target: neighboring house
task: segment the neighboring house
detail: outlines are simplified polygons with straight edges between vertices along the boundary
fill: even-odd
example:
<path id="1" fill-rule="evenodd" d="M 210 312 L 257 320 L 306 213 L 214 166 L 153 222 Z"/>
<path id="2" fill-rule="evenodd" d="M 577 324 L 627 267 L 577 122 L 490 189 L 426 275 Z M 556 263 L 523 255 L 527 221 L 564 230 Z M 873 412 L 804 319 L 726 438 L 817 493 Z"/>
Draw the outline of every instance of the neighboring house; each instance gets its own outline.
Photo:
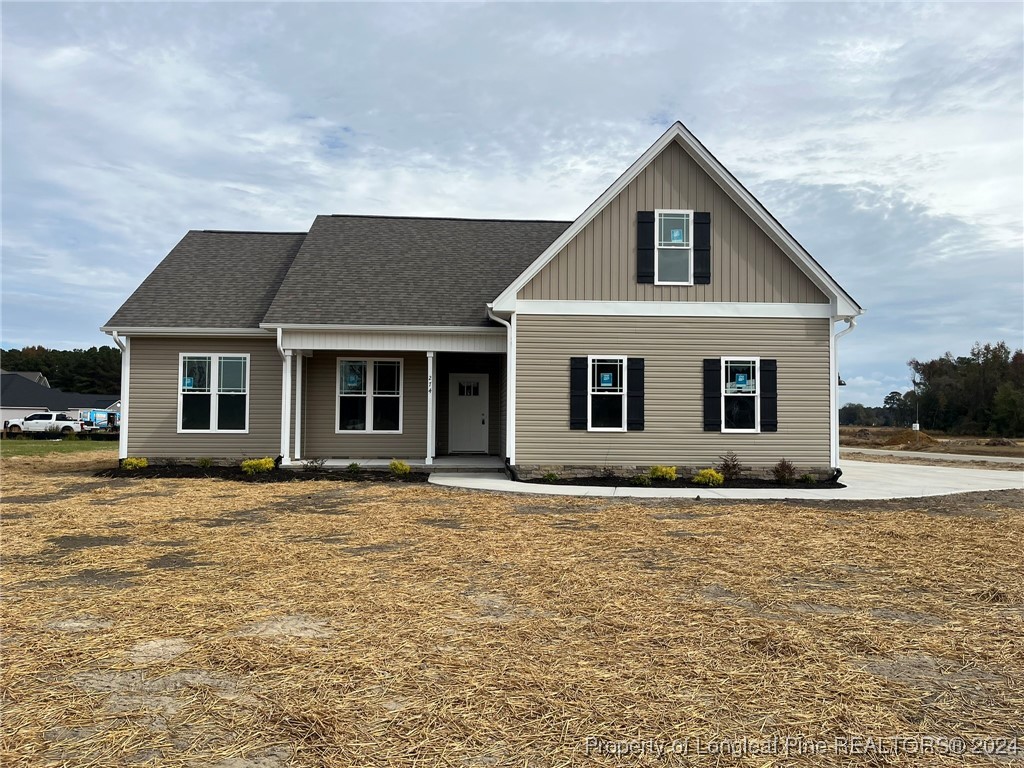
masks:
<path id="1" fill-rule="evenodd" d="M 0 368 L 0 375 L 11 374 L 23 377 L 32 382 L 48 388 L 50 387 L 48 380 L 40 371 L 6 371 Z"/>
<path id="2" fill-rule="evenodd" d="M 100 410 L 113 411 L 120 411 L 120 399 L 118 395 L 105 395 L 70 393 L 42 385 L 19 373 L 5 372 L 0 375 L 0 417 L 4 422 L 17 418 L 22 418 L 32 413 L 43 411 L 64 413 L 73 418 L 78 419 L 82 411 Z"/>
<path id="3" fill-rule="evenodd" d="M 192 231 L 185 236 L 103 328 L 123 348 L 121 457 L 182 458 L 281 455 L 285 465 L 309 458 L 352 460 L 395 457 L 428 464 L 446 455 L 480 454 L 503 458 L 526 472 L 547 466 L 651 465 L 710 466 L 732 449 L 747 466 L 768 467 L 785 457 L 802 469 L 823 471 L 838 465 L 836 338 L 837 320 L 851 328 L 863 310 L 682 124 L 676 123 L 574 222 L 319 215 L 307 233 Z"/>

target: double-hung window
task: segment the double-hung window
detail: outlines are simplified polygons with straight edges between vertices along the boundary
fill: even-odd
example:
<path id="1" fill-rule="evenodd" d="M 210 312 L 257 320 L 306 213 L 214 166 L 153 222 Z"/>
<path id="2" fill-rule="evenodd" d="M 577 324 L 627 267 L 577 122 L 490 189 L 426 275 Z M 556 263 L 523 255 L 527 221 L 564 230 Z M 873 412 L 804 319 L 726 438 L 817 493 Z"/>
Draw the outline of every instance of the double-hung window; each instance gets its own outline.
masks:
<path id="1" fill-rule="evenodd" d="M 693 210 L 655 210 L 655 284 L 680 285 L 693 285 Z"/>
<path id="2" fill-rule="evenodd" d="M 722 379 L 721 395 L 722 405 L 722 432 L 760 432 L 760 399 L 759 395 L 760 365 L 760 358 L 741 358 L 723 357 L 721 361 Z"/>
<path id="3" fill-rule="evenodd" d="M 348 359 L 338 359 L 338 410 L 336 432 L 389 433 L 402 433 L 402 364 L 400 360 Z"/>
<path id="4" fill-rule="evenodd" d="M 590 356 L 588 360 L 589 370 L 588 405 L 588 429 L 592 431 L 626 431 L 626 357 L 604 357 Z"/>
<path id="5" fill-rule="evenodd" d="M 199 354 L 183 353 L 179 358 L 178 432 L 228 432 L 245 433 L 248 429 L 249 354 Z"/>

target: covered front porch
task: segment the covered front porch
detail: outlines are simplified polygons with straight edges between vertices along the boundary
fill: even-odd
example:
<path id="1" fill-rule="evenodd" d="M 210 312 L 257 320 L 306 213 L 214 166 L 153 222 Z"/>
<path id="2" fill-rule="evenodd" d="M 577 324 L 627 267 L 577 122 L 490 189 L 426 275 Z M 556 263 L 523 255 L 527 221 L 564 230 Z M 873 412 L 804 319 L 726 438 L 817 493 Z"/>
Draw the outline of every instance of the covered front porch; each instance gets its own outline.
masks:
<path id="1" fill-rule="evenodd" d="M 400 459 L 415 467 L 493 471 L 503 465 L 506 454 L 506 401 L 507 363 L 504 328 L 483 327 L 443 333 L 279 331 L 278 345 L 283 365 L 281 439 L 282 465 L 289 466 L 317 459 L 329 467 L 344 467 L 354 462 L 367 467 L 387 464 L 392 459 Z"/>

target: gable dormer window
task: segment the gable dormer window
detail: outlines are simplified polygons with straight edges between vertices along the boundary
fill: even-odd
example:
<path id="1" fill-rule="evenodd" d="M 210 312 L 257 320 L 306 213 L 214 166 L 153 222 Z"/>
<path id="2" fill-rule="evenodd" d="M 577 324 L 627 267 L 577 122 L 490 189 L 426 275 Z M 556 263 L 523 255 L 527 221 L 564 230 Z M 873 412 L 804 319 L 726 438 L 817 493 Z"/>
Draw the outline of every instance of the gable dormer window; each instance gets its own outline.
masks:
<path id="1" fill-rule="evenodd" d="M 692 210 L 655 210 L 655 221 L 656 252 L 655 257 L 655 284 L 672 285 L 693 285 L 693 222 L 694 216 Z"/>

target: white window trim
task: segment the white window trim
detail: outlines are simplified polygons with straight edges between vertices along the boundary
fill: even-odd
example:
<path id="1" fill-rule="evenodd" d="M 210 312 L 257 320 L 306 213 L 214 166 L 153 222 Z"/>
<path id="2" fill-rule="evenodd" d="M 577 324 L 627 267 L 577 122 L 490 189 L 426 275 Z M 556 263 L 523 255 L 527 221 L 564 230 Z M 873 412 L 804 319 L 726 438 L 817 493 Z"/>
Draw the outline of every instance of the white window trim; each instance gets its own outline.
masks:
<path id="1" fill-rule="evenodd" d="M 760 358 L 752 356 L 730 356 L 721 358 L 720 388 L 721 414 L 721 433 L 739 433 L 753 434 L 760 433 L 760 399 L 761 391 Z M 753 429 L 734 429 L 726 428 L 725 413 L 725 396 L 736 397 L 753 397 L 755 401 L 755 425 Z M 756 390 L 753 394 L 741 393 L 726 393 L 726 362 L 753 362 L 755 366 L 755 378 Z"/>
<path id="2" fill-rule="evenodd" d="M 627 415 L 628 373 L 627 356 L 619 355 L 590 355 L 587 359 L 587 430 L 594 432 L 626 432 L 628 420 Z M 622 368 L 622 391 L 620 395 L 622 399 L 622 427 L 596 427 L 592 426 L 593 370 L 593 363 L 597 360 L 617 360 L 621 362 Z"/>
<path id="3" fill-rule="evenodd" d="M 654 269 L 655 275 L 654 284 L 661 285 L 693 286 L 694 258 L 694 244 L 693 240 L 694 228 L 694 211 L 679 209 L 656 209 L 654 213 L 655 218 L 654 223 L 655 230 L 654 237 Z M 685 282 L 671 281 L 663 281 L 659 279 L 659 252 L 662 248 L 673 250 L 689 250 L 689 270 L 690 280 Z M 665 214 L 688 214 L 689 227 L 688 248 L 684 248 L 677 246 L 663 246 L 659 245 L 660 217 Z"/>
<path id="4" fill-rule="evenodd" d="M 177 375 L 177 434 L 249 434 L 251 397 L 250 388 L 251 362 L 249 353 L 217 352 L 180 352 L 179 357 Z M 182 429 L 183 403 L 183 362 L 186 357 L 210 357 L 210 419 L 211 429 Z M 245 394 L 246 399 L 245 420 L 245 428 L 240 430 L 216 429 L 218 415 L 219 359 L 223 357 L 245 359 Z M 239 395 L 244 393 L 223 393 Z"/>
<path id="5" fill-rule="evenodd" d="M 401 358 L 374 358 L 349 356 L 336 358 L 336 376 L 335 399 L 336 410 L 334 422 L 335 435 L 358 435 L 363 434 L 386 435 L 403 435 L 404 423 L 405 360 Z M 395 430 L 372 430 L 373 405 L 374 363 L 379 362 L 399 362 L 399 428 Z M 341 367 L 344 362 L 358 362 L 365 363 L 367 368 L 366 379 L 366 393 L 362 396 L 367 400 L 366 409 L 366 422 L 367 428 L 362 430 L 343 430 L 339 428 L 341 392 Z"/>

